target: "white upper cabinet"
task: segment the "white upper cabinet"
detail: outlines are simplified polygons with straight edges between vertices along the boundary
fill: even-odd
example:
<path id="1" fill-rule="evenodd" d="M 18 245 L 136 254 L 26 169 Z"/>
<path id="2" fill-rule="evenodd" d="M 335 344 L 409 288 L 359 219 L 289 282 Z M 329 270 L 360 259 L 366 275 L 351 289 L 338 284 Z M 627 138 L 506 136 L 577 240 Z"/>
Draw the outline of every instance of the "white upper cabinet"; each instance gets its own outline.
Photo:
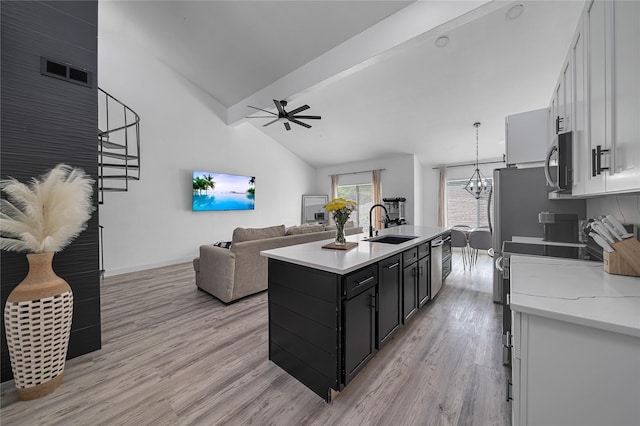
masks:
<path id="1" fill-rule="evenodd" d="M 572 88 L 571 57 L 568 55 L 563 65 L 560 77 L 556 86 L 550 108 L 552 112 L 553 122 L 551 123 L 553 127 L 553 139 L 555 139 L 555 135 L 567 132 L 571 130 L 572 114 L 571 103 L 572 105 Z"/>
<path id="2" fill-rule="evenodd" d="M 586 144 L 578 147 L 573 159 L 577 162 L 574 172 L 574 179 L 578 178 L 575 194 L 594 195 L 615 192 L 629 192 L 640 191 L 640 2 L 617 1 L 613 2 L 596 1 L 587 5 L 583 19 L 583 36 L 586 55 L 585 81 L 586 85 L 584 113 L 584 137 L 579 141 Z M 581 147 L 588 147 L 588 155 L 584 155 Z"/>
<path id="3" fill-rule="evenodd" d="M 535 162 L 544 162 L 546 155 L 548 132 L 548 120 L 549 108 L 542 108 L 544 109 L 535 110 L 507 116 L 505 120 L 506 132 L 506 144 L 505 148 L 507 165 L 520 164 Z"/>
<path id="4" fill-rule="evenodd" d="M 581 195 L 586 192 L 585 181 L 588 171 L 586 170 L 589 160 L 589 154 L 590 150 L 586 136 L 586 98 L 587 94 L 586 77 L 586 58 L 584 34 L 585 30 L 584 17 L 574 36 L 570 51 L 572 67 L 573 95 L 572 105 L 573 155 L 572 161 L 573 167 L 573 180 L 572 195 Z"/>
<path id="5" fill-rule="evenodd" d="M 640 2 L 634 1 L 618 1 L 611 4 L 611 22 L 613 27 L 609 34 L 610 42 L 606 45 L 610 46 L 611 54 L 608 58 L 611 62 L 611 119 L 610 168 L 606 176 L 605 188 L 607 192 L 615 192 L 631 190 L 640 190 Z"/>
<path id="6" fill-rule="evenodd" d="M 585 34 L 587 42 L 587 118 L 586 122 L 587 128 L 586 140 L 589 154 L 585 161 L 583 171 L 585 180 L 585 193 L 589 194 L 605 192 L 605 176 L 602 172 L 598 173 L 597 162 L 597 148 L 606 149 L 609 144 L 606 129 L 606 109 L 607 97 L 606 88 L 607 84 L 606 79 L 606 53 L 605 44 L 606 40 L 605 31 L 606 24 L 605 9 L 605 3 L 601 1 L 596 1 L 587 6 L 585 18 Z M 601 154 L 600 159 L 601 166 L 604 159 Z"/>

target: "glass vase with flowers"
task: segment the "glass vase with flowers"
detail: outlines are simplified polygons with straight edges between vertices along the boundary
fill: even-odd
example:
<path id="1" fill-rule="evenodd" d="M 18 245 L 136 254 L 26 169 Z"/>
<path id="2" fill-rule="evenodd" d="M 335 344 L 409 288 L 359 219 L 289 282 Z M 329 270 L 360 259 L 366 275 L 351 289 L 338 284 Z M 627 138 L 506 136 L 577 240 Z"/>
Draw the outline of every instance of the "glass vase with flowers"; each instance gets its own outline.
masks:
<path id="1" fill-rule="evenodd" d="M 325 205 L 326 210 L 331 213 L 336 225 L 336 238 L 334 244 L 340 246 L 346 245 L 346 241 L 344 229 L 345 225 L 351 214 L 356 209 L 357 205 L 355 201 L 339 197 L 340 198 L 335 198 Z"/>

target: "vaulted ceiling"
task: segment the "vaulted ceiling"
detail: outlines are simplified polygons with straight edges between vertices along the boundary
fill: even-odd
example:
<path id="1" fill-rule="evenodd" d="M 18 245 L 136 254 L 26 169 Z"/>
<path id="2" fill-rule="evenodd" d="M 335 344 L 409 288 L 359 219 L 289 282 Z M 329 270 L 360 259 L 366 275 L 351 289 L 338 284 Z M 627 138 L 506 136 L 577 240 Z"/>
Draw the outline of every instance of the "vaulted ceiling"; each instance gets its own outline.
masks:
<path id="1" fill-rule="evenodd" d="M 481 121 L 479 158 L 500 158 L 504 151 L 504 116 L 547 106 L 584 4 L 580 1 L 416 1 L 143 1 L 109 2 L 108 7 L 119 7 L 127 20 L 111 24 L 115 31 L 127 32 L 155 47 L 152 53 L 218 101 L 226 112 L 222 118 L 230 125 L 246 120 L 315 167 L 403 154 L 415 154 L 424 166 L 475 160 L 475 121 Z M 292 123 L 288 132 L 280 122 L 262 128 L 269 119 L 243 118 L 255 112 L 248 104 L 276 112 L 272 99 L 288 99 L 288 111 L 307 103 L 311 108 L 303 113 L 323 116 L 321 120 L 307 121 L 314 127 L 307 129 Z M 507 15 L 514 5 L 524 5 L 522 15 L 512 20 Z M 436 39 L 447 36 L 447 47 L 436 47 Z"/>

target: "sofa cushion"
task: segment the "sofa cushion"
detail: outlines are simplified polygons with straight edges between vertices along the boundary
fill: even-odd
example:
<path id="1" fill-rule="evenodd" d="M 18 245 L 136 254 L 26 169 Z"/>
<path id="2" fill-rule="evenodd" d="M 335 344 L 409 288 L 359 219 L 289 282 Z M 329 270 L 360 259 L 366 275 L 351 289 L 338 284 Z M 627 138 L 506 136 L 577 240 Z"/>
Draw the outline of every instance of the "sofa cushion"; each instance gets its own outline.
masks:
<path id="1" fill-rule="evenodd" d="M 306 225 L 294 226 L 290 227 L 286 229 L 285 235 L 294 235 L 305 234 L 315 232 L 319 232 L 324 231 L 324 226 L 320 224 L 315 225 L 311 225 L 305 224 Z"/>
<path id="2" fill-rule="evenodd" d="M 233 231 L 232 240 L 232 244 L 240 242 L 269 238 L 283 236 L 285 235 L 285 225 L 279 225 L 275 226 L 263 228 L 237 228 Z"/>

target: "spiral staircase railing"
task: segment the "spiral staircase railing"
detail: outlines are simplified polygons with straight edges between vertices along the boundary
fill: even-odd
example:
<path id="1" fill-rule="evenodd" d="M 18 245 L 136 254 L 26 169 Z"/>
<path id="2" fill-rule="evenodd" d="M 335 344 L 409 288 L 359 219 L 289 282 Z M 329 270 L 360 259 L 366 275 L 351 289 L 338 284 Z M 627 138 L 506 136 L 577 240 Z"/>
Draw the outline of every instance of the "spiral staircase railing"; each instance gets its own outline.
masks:
<path id="1" fill-rule="evenodd" d="M 140 118 L 137 113 L 120 101 L 99 87 L 98 90 L 98 204 L 104 204 L 104 192 L 126 192 L 129 188 L 129 181 L 140 180 L 140 133 L 139 128 Z M 103 232 L 104 227 L 99 224 L 100 260 L 100 274 L 103 279 L 105 272 L 104 261 Z"/>
<path id="2" fill-rule="evenodd" d="M 99 103 L 98 114 L 98 184 L 99 204 L 104 204 L 104 192 L 124 192 L 129 190 L 129 181 L 140 179 L 140 135 L 139 128 L 140 118 L 137 113 L 120 101 L 102 89 L 98 88 Z"/>

